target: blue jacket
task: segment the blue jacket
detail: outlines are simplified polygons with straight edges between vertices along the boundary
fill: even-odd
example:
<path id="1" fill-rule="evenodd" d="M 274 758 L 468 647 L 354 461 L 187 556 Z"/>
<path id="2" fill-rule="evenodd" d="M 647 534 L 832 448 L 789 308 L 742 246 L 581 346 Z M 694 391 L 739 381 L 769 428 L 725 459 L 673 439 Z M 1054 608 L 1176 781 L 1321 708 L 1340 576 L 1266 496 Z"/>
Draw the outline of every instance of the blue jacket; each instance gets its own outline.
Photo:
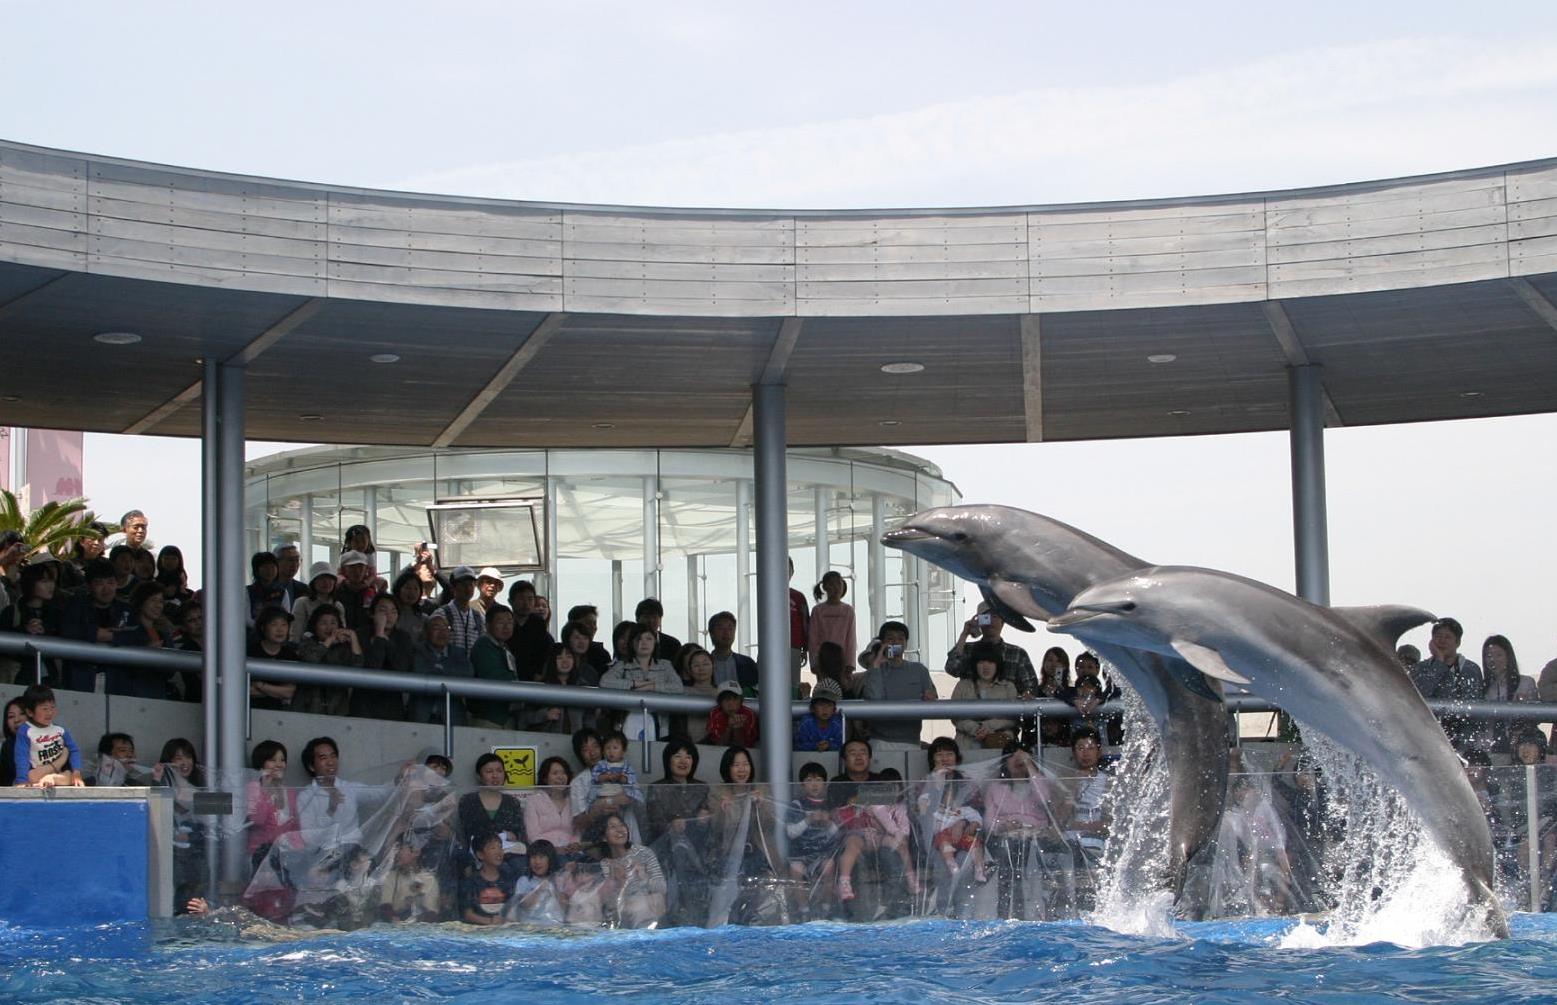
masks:
<path id="1" fill-rule="evenodd" d="M 845 730 L 842 715 L 836 713 L 824 729 L 818 722 L 814 714 L 808 713 L 801 718 L 794 735 L 793 748 L 798 751 L 817 751 L 819 742 L 826 740 L 830 751 L 840 751 L 844 743 Z"/>

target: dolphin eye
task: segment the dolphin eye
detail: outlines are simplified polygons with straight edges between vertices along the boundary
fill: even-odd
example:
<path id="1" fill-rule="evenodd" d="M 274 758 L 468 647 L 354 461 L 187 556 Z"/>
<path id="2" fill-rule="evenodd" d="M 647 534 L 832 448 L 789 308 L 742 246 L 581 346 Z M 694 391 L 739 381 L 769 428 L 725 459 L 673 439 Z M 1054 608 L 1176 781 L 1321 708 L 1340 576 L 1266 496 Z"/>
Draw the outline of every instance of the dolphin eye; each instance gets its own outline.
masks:
<path id="1" fill-rule="evenodd" d="M 1134 612 L 1137 607 L 1136 603 L 1133 601 L 1124 601 L 1119 606 L 1119 610 L 1126 613 Z"/>
<path id="2" fill-rule="evenodd" d="M 952 539 L 959 542 L 968 540 L 968 533 L 961 531 L 956 531 L 951 534 Z"/>

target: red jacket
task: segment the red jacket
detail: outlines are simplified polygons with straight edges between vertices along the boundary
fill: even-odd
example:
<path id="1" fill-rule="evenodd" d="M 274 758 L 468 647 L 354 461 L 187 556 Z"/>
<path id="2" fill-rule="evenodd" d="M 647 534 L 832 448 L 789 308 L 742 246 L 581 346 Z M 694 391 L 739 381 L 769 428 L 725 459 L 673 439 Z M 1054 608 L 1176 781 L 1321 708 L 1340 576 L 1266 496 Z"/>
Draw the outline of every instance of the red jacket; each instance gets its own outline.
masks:
<path id="1" fill-rule="evenodd" d="M 712 745 L 737 745 L 749 747 L 757 744 L 759 731 L 757 715 L 750 709 L 742 705 L 731 716 L 727 716 L 722 709 L 717 706 L 709 713 L 706 743 Z"/>

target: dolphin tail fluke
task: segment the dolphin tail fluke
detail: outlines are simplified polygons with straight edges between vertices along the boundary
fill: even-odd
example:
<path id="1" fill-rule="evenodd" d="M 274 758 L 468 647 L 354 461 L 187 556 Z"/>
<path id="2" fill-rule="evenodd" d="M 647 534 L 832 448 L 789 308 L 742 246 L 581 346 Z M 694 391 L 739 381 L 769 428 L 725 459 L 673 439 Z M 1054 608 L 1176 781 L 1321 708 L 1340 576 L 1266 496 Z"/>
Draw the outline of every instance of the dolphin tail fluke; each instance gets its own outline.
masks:
<path id="1" fill-rule="evenodd" d="M 1466 875 L 1466 883 L 1470 890 L 1471 900 L 1471 910 L 1481 912 L 1483 925 L 1494 938 L 1505 939 L 1510 937 L 1508 918 L 1499 899 L 1485 881 L 1478 877 Z"/>

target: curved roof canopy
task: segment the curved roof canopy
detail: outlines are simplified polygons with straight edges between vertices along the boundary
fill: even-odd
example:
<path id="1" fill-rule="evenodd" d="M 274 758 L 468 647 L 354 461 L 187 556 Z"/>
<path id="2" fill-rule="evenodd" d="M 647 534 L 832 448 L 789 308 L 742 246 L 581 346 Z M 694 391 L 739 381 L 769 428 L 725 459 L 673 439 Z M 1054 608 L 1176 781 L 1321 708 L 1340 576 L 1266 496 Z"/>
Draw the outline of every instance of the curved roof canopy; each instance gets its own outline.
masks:
<path id="1" fill-rule="evenodd" d="M 1288 365 L 1322 364 L 1330 423 L 1381 423 L 1557 411 L 1557 160 L 1315 189 L 1122 203 L 966 209 L 839 211 L 692 210 L 522 203 L 343 188 L 182 169 L 0 142 L 0 423 L 103 431 L 198 435 L 200 359 L 243 361 L 249 370 L 247 436 L 257 439 L 448 446 L 730 446 L 750 441 L 749 385 L 761 379 L 788 383 L 789 442 L 807 445 L 1039 441 L 1285 429 Z M 139 334 L 134 345 L 99 344 L 95 334 Z M 891 363 L 921 364 L 915 373 L 882 372 Z"/>

